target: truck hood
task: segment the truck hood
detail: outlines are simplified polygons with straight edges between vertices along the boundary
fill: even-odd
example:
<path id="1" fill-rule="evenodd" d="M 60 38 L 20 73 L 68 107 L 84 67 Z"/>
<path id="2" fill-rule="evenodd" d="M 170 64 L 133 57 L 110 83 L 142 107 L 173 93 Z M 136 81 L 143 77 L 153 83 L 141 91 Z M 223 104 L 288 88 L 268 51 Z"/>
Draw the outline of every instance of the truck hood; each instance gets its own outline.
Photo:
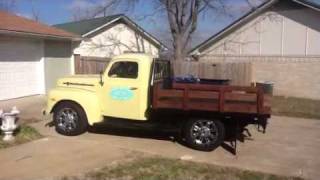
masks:
<path id="1" fill-rule="evenodd" d="M 69 76 L 59 79 L 57 83 L 57 86 L 61 87 L 78 88 L 89 90 L 94 90 L 97 85 L 98 87 L 100 80 L 100 79 L 99 75 L 72 75 L 74 76 Z"/>

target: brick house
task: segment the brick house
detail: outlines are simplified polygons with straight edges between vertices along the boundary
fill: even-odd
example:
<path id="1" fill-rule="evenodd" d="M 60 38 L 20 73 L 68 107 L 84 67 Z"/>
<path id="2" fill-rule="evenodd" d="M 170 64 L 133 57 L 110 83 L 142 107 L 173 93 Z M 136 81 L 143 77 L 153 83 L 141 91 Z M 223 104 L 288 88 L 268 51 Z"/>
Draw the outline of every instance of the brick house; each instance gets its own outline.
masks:
<path id="1" fill-rule="evenodd" d="M 251 76 L 253 81 L 271 81 L 275 83 L 275 95 L 290 96 L 320 99 L 320 59 L 320 5 L 311 1 L 299 0 L 270 0 L 265 2 L 255 9 L 242 17 L 191 50 L 190 54 L 198 57 L 200 62 L 250 62 L 252 66 Z"/>

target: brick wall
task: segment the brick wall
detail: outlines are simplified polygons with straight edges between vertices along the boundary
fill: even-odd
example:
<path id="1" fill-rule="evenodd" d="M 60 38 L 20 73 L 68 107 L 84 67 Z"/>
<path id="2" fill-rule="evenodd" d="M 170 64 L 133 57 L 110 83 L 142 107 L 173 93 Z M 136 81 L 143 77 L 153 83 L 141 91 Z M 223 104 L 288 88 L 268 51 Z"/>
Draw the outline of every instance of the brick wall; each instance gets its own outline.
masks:
<path id="1" fill-rule="evenodd" d="M 274 91 L 275 95 L 288 96 L 308 98 L 315 99 L 320 99 L 320 57 L 302 57 L 294 57 L 260 56 L 204 56 L 200 58 L 200 61 L 211 62 L 251 62 L 252 66 L 252 81 L 271 81 L 275 83 Z"/>

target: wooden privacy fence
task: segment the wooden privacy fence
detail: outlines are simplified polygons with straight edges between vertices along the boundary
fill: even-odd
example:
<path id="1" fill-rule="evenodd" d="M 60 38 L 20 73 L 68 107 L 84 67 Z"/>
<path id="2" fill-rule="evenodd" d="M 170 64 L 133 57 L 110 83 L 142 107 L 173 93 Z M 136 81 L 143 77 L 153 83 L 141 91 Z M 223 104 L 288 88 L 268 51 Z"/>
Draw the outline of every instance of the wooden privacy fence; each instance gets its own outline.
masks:
<path id="1" fill-rule="evenodd" d="M 226 79 L 231 80 L 232 85 L 246 86 L 251 84 L 252 80 L 252 64 L 249 62 L 201 62 L 187 61 L 179 62 L 173 61 L 172 64 L 174 71 L 174 75 L 178 76 L 190 74 L 200 78 L 213 79 Z M 110 58 L 91 57 L 87 57 L 75 55 L 75 74 L 99 74 L 102 70 L 103 72 L 110 61 Z"/>
<path id="2" fill-rule="evenodd" d="M 103 72 L 111 59 L 109 58 L 93 57 L 89 57 L 77 55 L 75 55 L 75 73 L 78 74 L 99 74 L 102 70 Z"/>
<path id="3" fill-rule="evenodd" d="M 185 61 L 183 62 L 174 62 L 172 63 L 173 65 L 175 76 L 190 74 L 196 76 L 200 78 L 211 79 L 226 79 L 231 80 L 231 84 L 233 85 L 246 86 L 251 84 L 252 80 L 252 64 L 249 62 L 195 62 Z"/>

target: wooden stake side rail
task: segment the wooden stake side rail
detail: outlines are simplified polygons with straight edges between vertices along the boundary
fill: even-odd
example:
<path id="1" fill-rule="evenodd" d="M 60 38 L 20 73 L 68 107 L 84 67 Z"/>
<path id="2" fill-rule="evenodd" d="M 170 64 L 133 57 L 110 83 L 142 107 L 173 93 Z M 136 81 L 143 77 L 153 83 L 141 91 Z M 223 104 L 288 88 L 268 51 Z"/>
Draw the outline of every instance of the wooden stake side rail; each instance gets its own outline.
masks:
<path id="1" fill-rule="evenodd" d="M 191 110 L 195 110 L 210 111 L 224 113 L 243 113 L 250 114 L 269 115 L 271 112 L 270 104 L 271 96 L 267 95 L 264 95 L 263 90 L 257 87 L 242 87 L 238 86 L 216 85 L 197 84 L 177 83 L 173 83 L 172 89 L 162 89 L 162 83 L 155 83 L 153 91 L 153 109 L 181 109 L 186 111 Z"/>

